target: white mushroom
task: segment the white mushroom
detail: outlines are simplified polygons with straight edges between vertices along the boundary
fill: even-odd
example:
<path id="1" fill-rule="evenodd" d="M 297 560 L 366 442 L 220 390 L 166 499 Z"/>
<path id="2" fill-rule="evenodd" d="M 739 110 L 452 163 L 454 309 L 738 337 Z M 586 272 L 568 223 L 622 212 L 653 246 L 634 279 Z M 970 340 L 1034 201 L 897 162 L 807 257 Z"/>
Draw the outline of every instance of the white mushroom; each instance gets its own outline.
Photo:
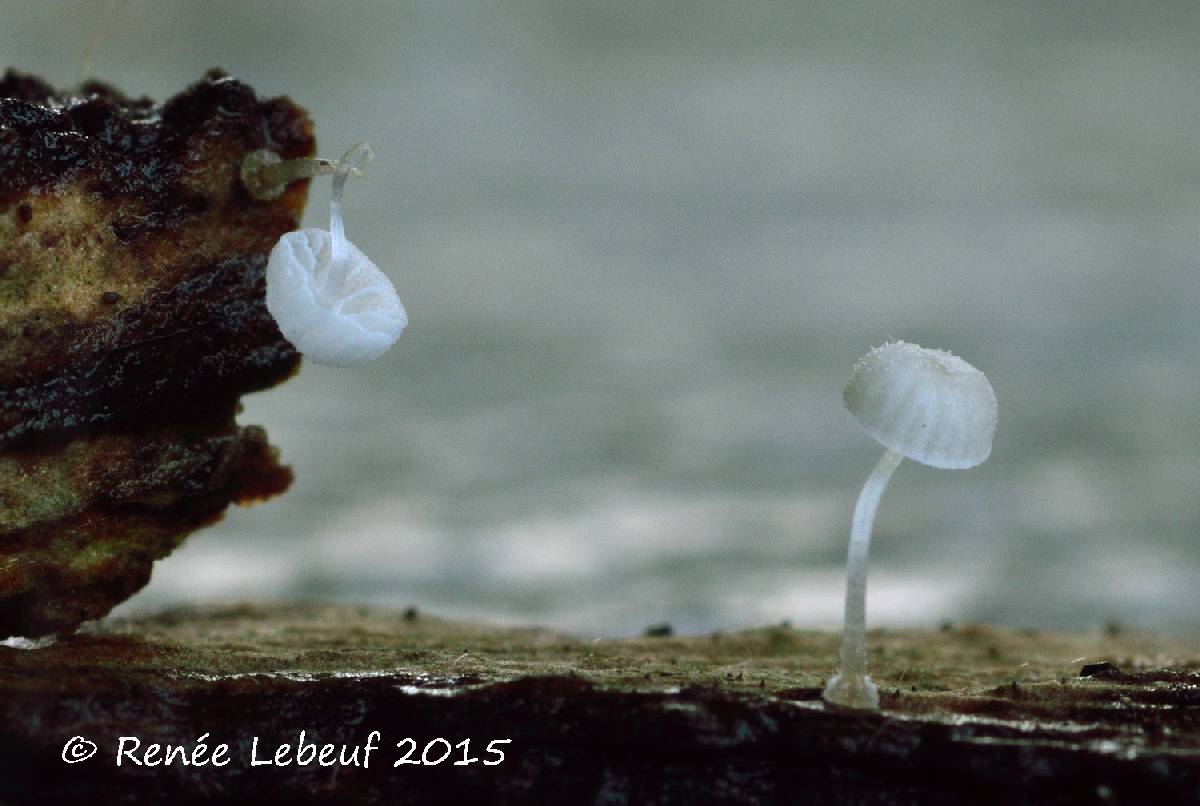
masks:
<path id="1" fill-rule="evenodd" d="M 378 357 L 395 342 L 407 324 L 407 315 L 390 281 L 367 257 L 345 238 L 342 209 L 345 180 L 352 173 L 361 174 L 361 168 L 372 156 L 367 144 L 354 145 L 336 165 L 331 196 L 330 231 L 308 228 L 284 234 L 270 253 L 267 269 L 266 305 L 286 338 L 310 360 L 320 364 L 350 366 L 364 364 Z"/>
<path id="2" fill-rule="evenodd" d="M 884 344 L 860 358 L 843 393 L 845 405 L 862 427 L 887 449 L 863 487 L 853 514 L 848 555 L 848 574 L 840 672 L 830 680 L 824 692 L 825 702 L 850 708 L 879 709 L 878 689 L 866 674 L 865 597 L 870 537 L 878 502 L 892 474 L 905 457 L 934 467 L 963 469 L 978 465 L 989 456 L 997 418 L 997 403 L 993 389 L 984 374 L 953 354 L 900 341 Z"/>

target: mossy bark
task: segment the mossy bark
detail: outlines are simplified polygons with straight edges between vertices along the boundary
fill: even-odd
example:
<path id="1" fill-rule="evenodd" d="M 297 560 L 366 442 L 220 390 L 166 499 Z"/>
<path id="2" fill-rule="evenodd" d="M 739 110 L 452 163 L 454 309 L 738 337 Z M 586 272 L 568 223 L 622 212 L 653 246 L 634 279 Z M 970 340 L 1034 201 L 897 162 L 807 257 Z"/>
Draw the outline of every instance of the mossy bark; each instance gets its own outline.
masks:
<path id="1" fill-rule="evenodd" d="M 0 755 L 12 771 L 0 781 L 0 800 L 31 802 L 233 799 L 263 802 L 603 802 L 607 803 L 802 802 L 1200 802 L 1200 654 L 1195 647 L 1117 631 L 1082 637 L 971 626 L 869 633 L 872 673 L 882 689 L 882 713 L 829 710 L 818 699 L 837 656 L 838 636 L 780 626 L 694 637 L 582 640 L 539 629 L 502 629 L 369 609 L 310 605 L 178 610 L 147 618 L 106 621 L 42 651 L 0 650 Z M 121 736 L 193 749 L 203 733 L 208 749 L 229 744 L 227 766 L 115 764 Z M 370 765 L 251 765 L 284 744 L 297 745 L 301 729 L 307 743 L 360 747 L 379 731 Z M 410 736 L 418 759 L 431 740 L 472 741 L 439 765 L 394 765 Z M 75 735 L 96 743 L 96 756 L 72 765 L 63 761 L 63 746 Z M 453 765 L 455 759 L 484 756 L 491 739 L 507 739 L 504 763 Z M 426 757 L 436 761 L 444 746 L 436 743 Z"/>

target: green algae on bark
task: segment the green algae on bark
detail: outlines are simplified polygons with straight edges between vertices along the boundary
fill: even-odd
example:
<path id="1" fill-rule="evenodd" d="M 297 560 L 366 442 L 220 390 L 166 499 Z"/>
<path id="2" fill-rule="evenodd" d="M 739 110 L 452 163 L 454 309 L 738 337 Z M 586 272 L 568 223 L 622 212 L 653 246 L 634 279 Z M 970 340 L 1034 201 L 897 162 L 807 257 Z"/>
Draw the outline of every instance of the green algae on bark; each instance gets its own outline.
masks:
<path id="1" fill-rule="evenodd" d="M 61 93 L 34 77 L 9 70 L 0 75 L 0 637 L 62 635 L 109 611 L 147 584 L 153 563 L 171 553 L 188 534 L 219 519 L 231 503 L 246 504 L 284 492 L 292 478 L 261 429 L 235 425 L 242 395 L 274 386 L 297 372 L 301 355 L 281 334 L 265 304 L 267 255 L 282 234 L 299 226 L 309 183 L 298 181 L 273 202 L 251 200 L 237 175 L 244 155 L 268 147 L 288 158 L 311 154 L 315 146 L 309 114 L 286 98 L 260 99 L 249 86 L 216 70 L 161 105 L 94 82 Z"/>

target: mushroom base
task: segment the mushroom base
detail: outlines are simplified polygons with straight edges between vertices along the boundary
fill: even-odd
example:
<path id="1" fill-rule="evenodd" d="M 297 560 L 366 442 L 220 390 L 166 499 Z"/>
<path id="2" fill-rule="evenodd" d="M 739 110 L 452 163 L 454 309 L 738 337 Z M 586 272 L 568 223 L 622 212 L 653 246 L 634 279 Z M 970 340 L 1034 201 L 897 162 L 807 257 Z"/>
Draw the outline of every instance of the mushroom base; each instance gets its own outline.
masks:
<path id="1" fill-rule="evenodd" d="M 828 704 L 846 708 L 861 710 L 879 710 L 880 706 L 879 689 L 866 674 L 836 674 L 828 683 L 822 694 L 824 701 Z"/>

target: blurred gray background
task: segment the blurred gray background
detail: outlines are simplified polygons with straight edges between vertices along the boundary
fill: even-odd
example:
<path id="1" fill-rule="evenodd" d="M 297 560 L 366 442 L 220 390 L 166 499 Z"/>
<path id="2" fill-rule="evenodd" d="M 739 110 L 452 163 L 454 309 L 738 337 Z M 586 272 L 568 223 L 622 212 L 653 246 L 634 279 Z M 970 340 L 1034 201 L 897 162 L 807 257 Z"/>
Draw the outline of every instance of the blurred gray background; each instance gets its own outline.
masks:
<path id="1" fill-rule="evenodd" d="M 952 350 L 989 374 L 1001 404 L 993 458 L 973 471 L 939 471 L 905 462 L 881 506 L 872 553 L 868 616 L 873 626 L 967 621 L 1094 630 L 1109 622 L 1200 636 L 1200 95 L 1200 4 L 1045 2 L 633 2 L 52 2 L 0 2 L 0 61 L 74 87 L 91 40 L 111 20 L 89 71 L 132 94 L 164 99 L 219 65 L 268 95 L 287 94 L 312 111 L 324 156 L 366 139 L 377 151 L 368 177 L 347 188 L 347 235 L 391 275 L 411 315 L 410 329 L 381 361 L 356 371 L 309 366 L 285 386 L 248 398 L 243 422 L 264 424 L 298 478 L 287 496 L 230 515 L 157 566 L 152 583 L 121 612 L 185 602 L 286 596 L 418 607 L 445 615 L 550 625 L 583 634 L 622 635 L 665 620 L 684 633 L 788 620 L 807 627 L 839 624 L 848 520 L 858 489 L 881 450 L 842 409 L 840 390 L 856 357 L 889 336 Z M 306 224 L 327 227 L 329 182 L 315 183 Z"/>

